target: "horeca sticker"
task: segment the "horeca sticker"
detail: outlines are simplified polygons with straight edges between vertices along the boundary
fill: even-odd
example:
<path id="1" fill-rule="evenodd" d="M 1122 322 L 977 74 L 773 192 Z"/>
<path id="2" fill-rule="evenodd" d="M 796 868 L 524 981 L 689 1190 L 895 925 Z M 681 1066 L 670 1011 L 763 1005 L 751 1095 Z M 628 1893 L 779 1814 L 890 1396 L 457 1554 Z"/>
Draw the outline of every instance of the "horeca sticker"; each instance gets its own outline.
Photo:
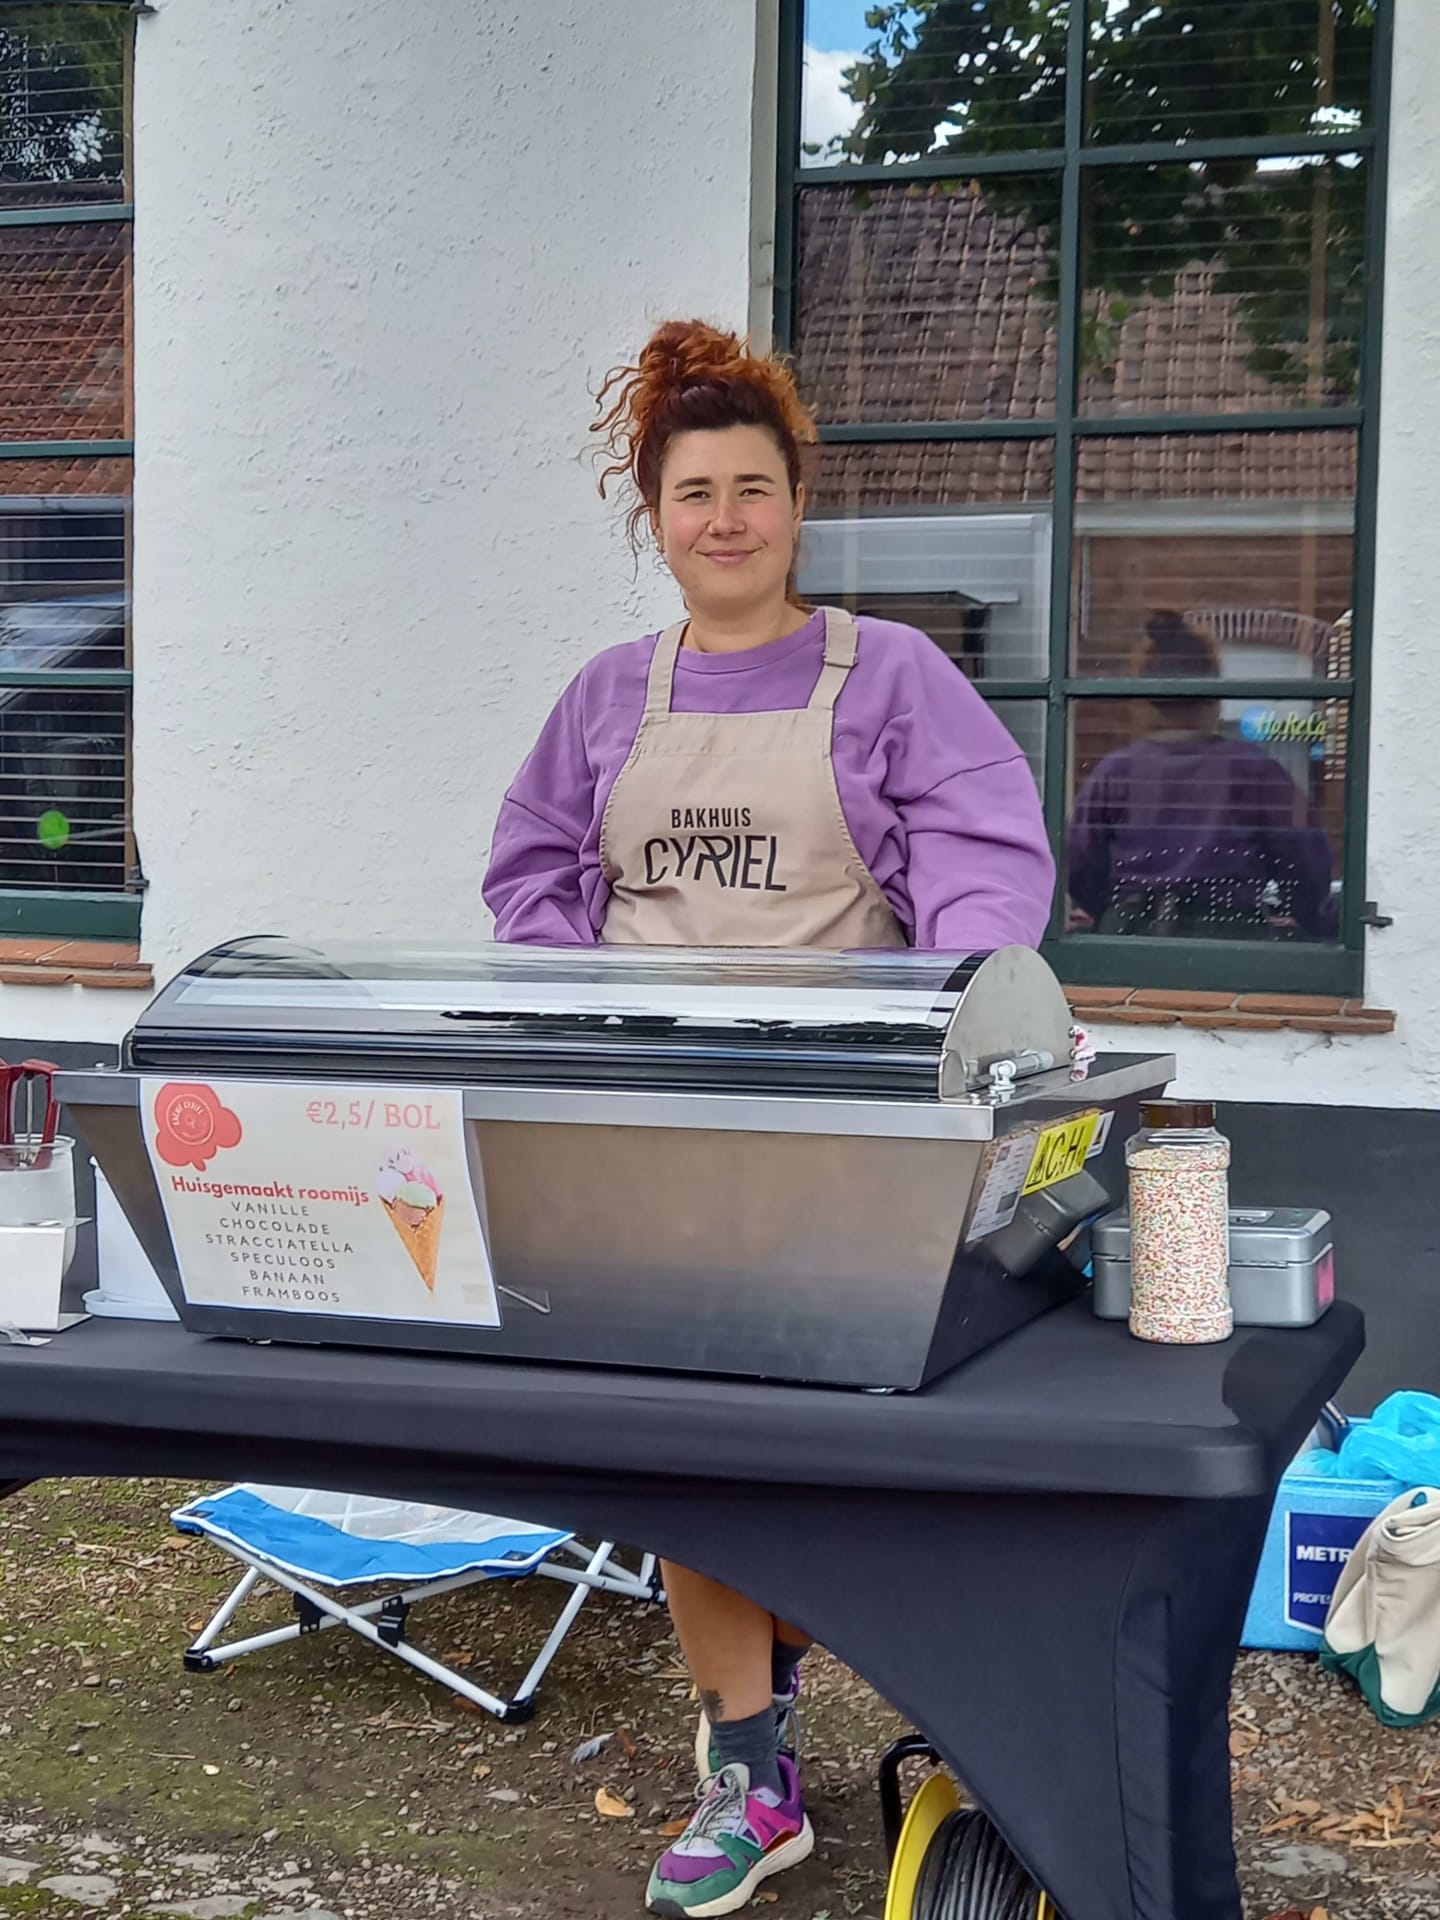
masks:
<path id="1" fill-rule="evenodd" d="M 1369 1516 L 1322 1514 L 1291 1510 L 1286 1516 L 1286 1625 L 1321 1634 L 1339 1576 L 1369 1523 Z"/>

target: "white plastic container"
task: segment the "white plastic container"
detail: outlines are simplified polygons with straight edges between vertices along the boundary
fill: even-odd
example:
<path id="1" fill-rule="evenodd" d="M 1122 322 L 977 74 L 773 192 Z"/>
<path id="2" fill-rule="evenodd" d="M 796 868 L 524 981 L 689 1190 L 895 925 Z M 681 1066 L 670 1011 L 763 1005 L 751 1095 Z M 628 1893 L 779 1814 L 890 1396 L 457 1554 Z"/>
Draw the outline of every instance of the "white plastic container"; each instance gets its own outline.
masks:
<path id="1" fill-rule="evenodd" d="M 178 1317 L 157 1274 L 144 1252 L 102 1171 L 94 1169 L 98 1288 L 85 1296 L 86 1310 L 101 1317 L 118 1317 L 173 1321 Z"/>
<path id="2" fill-rule="evenodd" d="M 39 1135 L 19 1135 L 12 1144 L 0 1145 L 0 1227 L 27 1227 L 45 1225 L 73 1227 L 76 1216 L 73 1155 L 74 1138 L 59 1135 L 53 1142 L 43 1143 Z"/>
<path id="3" fill-rule="evenodd" d="M 65 1299 L 64 1281 L 75 1249 L 75 1228 L 62 1225 L 0 1226 L 0 1323 L 29 1332 L 52 1332 L 62 1330 L 83 1318 Z"/>
<path id="4" fill-rule="evenodd" d="M 73 1139 L 61 1135 L 48 1144 L 28 1133 L 0 1147 L 0 1322 L 27 1331 L 57 1331 L 76 1322 L 78 1304 L 64 1284 L 75 1254 L 77 1225 L 74 1186 Z"/>

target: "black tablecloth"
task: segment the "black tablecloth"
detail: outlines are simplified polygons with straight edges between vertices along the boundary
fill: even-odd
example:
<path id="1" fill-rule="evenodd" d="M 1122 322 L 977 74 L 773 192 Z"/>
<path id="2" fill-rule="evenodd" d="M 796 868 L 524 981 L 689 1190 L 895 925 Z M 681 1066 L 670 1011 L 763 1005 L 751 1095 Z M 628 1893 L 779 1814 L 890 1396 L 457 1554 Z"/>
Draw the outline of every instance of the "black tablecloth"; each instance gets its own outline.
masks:
<path id="1" fill-rule="evenodd" d="M 172 1326 L 96 1320 L 35 1349 L 0 1348 L 0 1480 L 67 1474 L 166 1474 L 372 1491 L 497 1511 L 642 1544 L 743 1590 L 812 1633 L 867 1678 L 933 1741 L 1071 1920 L 1240 1920 L 1230 1830 L 1226 1709 L 1231 1665 L 1276 1480 L 1362 1347 L 1361 1316 L 1343 1304 L 1303 1332 L 1240 1331 L 1224 1346 L 1184 1350 L 1145 1347 L 1077 1305 L 1055 1311 L 918 1394 L 894 1395 L 329 1348 L 263 1347 L 198 1338 Z"/>

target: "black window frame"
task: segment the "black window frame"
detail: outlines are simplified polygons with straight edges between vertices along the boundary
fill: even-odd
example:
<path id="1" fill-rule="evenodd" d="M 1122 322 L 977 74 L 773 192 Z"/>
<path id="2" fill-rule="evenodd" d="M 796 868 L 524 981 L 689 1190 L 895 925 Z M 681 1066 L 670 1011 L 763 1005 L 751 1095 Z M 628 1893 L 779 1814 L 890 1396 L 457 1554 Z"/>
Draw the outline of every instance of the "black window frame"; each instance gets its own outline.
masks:
<path id="1" fill-rule="evenodd" d="M 857 424 L 820 421 L 821 440 L 829 443 L 1041 439 L 1054 446 L 1048 672 L 1044 681 L 976 683 L 985 697 L 1038 699 L 1046 703 L 1044 808 L 1061 878 L 1044 954 L 1064 980 L 1077 984 L 1352 995 L 1363 992 L 1366 932 L 1379 918 L 1367 895 L 1366 842 L 1386 188 L 1394 0 L 1376 0 L 1369 123 L 1364 128 L 1295 135 L 1118 145 L 1088 144 L 1085 125 L 1086 51 L 1091 0 L 1070 0 L 1063 146 L 996 153 L 941 153 L 910 161 L 805 165 L 800 147 L 806 0 L 779 0 L 779 72 L 773 333 L 781 352 L 795 347 L 801 194 L 835 187 L 974 180 L 1026 170 L 1053 172 L 1060 180 L 1058 357 L 1055 413 L 1045 418 Z M 1225 698 L 1292 699 L 1300 689 L 1295 680 L 1149 681 L 1074 673 L 1071 659 L 1077 442 L 1087 438 L 1322 431 L 1344 428 L 1358 436 L 1350 675 L 1314 683 L 1312 693 L 1347 703 L 1347 723 L 1339 943 L 1230 941 L 1066 933 L 1064 854 L 1071 703 L 1076 700 L 1222 692 Z M 1089 169 L 1211 159 L 1267 159 L 1363 154 L 1366 162 L 1365 273 L 1357 402 L 1353 405 L 1188 415 L 1082 413 L 1079 386 L 1082 184 Z"/>
<path id="2" fill-rule="evenodd" d="M 93 497 L 96 514 L 123 515 L 126 530 L 124 666 L 25 670 L 0 667 L 0 688 L 34 688 L 41 693 L 85 690 L 119 694 L 124 706 L 124 888 L 92 891 L 76 887 L 0 887 L 0 935 L 49 934 L 78 938 L 135 940 L 140 928 L 143 884 L 133 838 L 131 728 L 130 543 L 133 491 Z M 9 207 L 0 202 L 0 228 L 69 226 L 94 223 L 133 227 L 133 203 L 97 192 L 92 200 L 79 193 L 57 204 Z M 0 440 L 0 497 L 8 494 L 7 477 L 30 463 L 96 459 L 133 462 L 133 438 L 107 439 Z M 131 105 L 133 97 L 134 21 L 132 16 L 123 43 L 125 180 L 131 180 Z M 63 0 L 77 12 L 138 14 L 132 0 Z M 26 0 L 3 0 L 5 13 L 24 17 Z M 48 8 L 36 7 L 37 14 L 56 11 L 53 0 Z M 83 496 L 67 496 L 68 504 Z"/>

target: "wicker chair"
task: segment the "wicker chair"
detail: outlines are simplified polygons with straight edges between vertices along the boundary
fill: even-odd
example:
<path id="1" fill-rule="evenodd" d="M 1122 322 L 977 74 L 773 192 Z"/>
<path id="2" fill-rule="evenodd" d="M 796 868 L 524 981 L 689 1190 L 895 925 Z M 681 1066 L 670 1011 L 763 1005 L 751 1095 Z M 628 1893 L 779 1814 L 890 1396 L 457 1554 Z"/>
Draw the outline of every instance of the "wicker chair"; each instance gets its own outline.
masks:
<path id="1" fill-rule="evenodd" d="M 1287 610 L 1258 607 L 1225 607 L 1186 611 L 1183 617 L 1189 623 L 1209 634 L 1220 647 L 1245 645 L 1281 649 L 1319 659 L 1323 657 L 1332 626 L 1329 622 Z"/>

